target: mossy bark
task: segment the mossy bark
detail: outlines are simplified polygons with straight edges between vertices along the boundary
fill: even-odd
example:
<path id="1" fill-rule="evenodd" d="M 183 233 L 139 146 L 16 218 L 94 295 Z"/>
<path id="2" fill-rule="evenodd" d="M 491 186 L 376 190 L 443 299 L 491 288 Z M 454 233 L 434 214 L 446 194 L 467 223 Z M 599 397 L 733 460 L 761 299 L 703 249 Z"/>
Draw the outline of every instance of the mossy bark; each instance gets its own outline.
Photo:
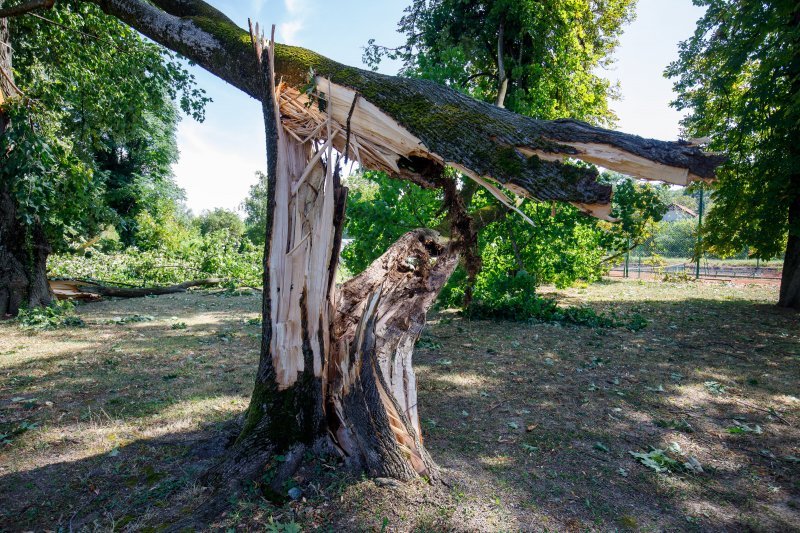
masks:
<path id="1" fill-rule="evenodd" d="M 541 121 L 518 115 L 485 102 L 480 102 L 431 81 L 387 76 L 343 65 L 307 49 L 277 44 L 275 48 L 276 77 L 297 88 L 307 86 L 311 74 L 356 91 L 363 99 L 373 104 L 419 139 L 433 158 L 460 166 L 479 176 L 486 176 L 535 198 L 586 204 L 609 204 L 611 188 L 596 182 L 597 172 L 592 168 L 578 168 L 552 159 L 582 155 L 574 143 L 610 145 L 617 151 L 667 167 L 685 169 L 695 178 L 710 178 L 721 159 L 685 144 L 657 141 L 594 127 L 573 120 Z M 155 0 L 152 5 L 139 0 L 93 0 L 105 11 L 118 17 L 154 40 L 182 54 L 255 98 L 259 98 L 259 83 L 248 34 L 220 12 L 201 0 Z"/>

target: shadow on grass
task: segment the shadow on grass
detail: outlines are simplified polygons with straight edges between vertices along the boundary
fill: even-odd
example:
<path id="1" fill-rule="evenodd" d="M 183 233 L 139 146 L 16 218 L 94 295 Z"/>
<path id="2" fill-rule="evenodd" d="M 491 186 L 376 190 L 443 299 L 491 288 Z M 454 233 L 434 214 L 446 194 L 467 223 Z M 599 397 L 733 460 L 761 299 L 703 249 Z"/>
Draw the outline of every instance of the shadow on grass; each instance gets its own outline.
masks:
<path id="1" fill-rule="evenodd" d="M 600 295 L 588 304 L 624 316 L 639 312 L 653 322 L 640 332 L 544 324 L 474 321 L 438 315 L 424 334 L 437 342 L 417 351 L 421 421 L 428 449 L 445 470 L 449 486 L 435 503 L 433 529 L 496 529 L 793 530 L 800 528 L 800 476 L 797 422 L 800 418 L 797 379 L 800 374 L 799 315 L 749 301 L 694 297 L 661 301 Z M 167 323 L 142 323 L 124 327 L 93 325 L 88 329 L 121 334 L 91 347 L 6 367 L 9 377 L 32 376 L 17 387 L 6 382 L 0 394 L 5 419 L 40 418 L 44 429 L 63 431 L 66 439 L 76 438 L 82 412 L 91 406 L 128 426 L 161 426 L 162 434 L 152 438 L 135 437 L 107 452 L 90 454 L 60 440 L 38 450 L 35 438 L 23 452 L 33 458 L 0 473 L 0 526 L 11 529 L 72 527 L 134 527 L 168 513 L 191 512 L 197 476 L 224 451 L 227 423 L 236 409 L 185 415 L 220 420 L 211 424 L 195 423 L 192 430 L 163 428 L 174 422 L 160 419 L 190 401 L 238 395 L 245 406 L 257 360 L 259 327 L 234 316 L 258 304 L 243 300 L 231 311 L 176 331 Z M 357 488 L 330 519 L 346 529 L 379 529 L 386 523 L 408 529 L 421 523 L 418 500 L 387 489 Z M 650 446 L 666 450 L 676 442 L 681 452 L 668 452 L 681 463 L 694 456 L 705 471 L 693 474 L 680 468 L 658 474 L 635 460 L 629 452 L 646 452 Z M 26 415 L 12 400 L 14 394 L 42 398 L 65 390 L 64 402 L 53 400 L 65 417 L 36 404 Z M 614 291 L 618 286 L 606 283 L 601 290 Z M 730 430 L 745 425 L 751 432 Z"/>
<path id="2" fill-rule="evenodd" d="M 442 345 L 441 350 L 421 350 L 415 361 L 420 365 L 421 409 L 429 449 L 441 464 L 452 468 L 465 487 L 464 492 L 508 509 L 510 527 L 533 528 L 537 523 L 610 529 L 796 530 L 800 525 L 800 486 L 797 378 L 800 373 L 799 314 L 749 302 L 687 298 L 675 302 L 599 300 L 590 304 L 600 310 L 614 309 L 621 316 L 639 312 L 655 321 L 643 331 L 601 330 L 555 324 L 524 324 L 459 320 L 431 326 L 428 334 Z M 697 475 L 678 466 L 670 472 L 658 473 L 637 462 L 629 452 L 646 452 L 652 447 L 667 450 L 672 447 L 679 451 L 667 453 L 682 463 L 695 456 L 705 470 Z M 488 376 L 481 382 L 458 382 L 457 376 Z M 743 425 L 753 431 L 738 432 Z"/>

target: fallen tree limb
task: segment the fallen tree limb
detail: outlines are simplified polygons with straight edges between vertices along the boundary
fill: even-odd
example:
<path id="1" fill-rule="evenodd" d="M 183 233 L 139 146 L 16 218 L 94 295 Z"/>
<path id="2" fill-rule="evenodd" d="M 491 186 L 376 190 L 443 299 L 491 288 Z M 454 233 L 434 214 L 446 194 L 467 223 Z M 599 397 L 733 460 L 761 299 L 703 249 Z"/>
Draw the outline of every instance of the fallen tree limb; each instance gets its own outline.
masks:
<path id="1" fill-rule="evenodd" d="M 130 298 L 179 293 L 193 287 L 209 286 L 218 285 L 226 280 L 219 278 L 208 278 L 189 281 L 169 286 L 146 287 L 136 288 L 105 285 L 77 280 L 62 279 L 54 280 L 49 280 L 50 287 L 55 296 L 59 299 L 97 300 L 103 297 Z"/>
<path id="2" fill-rule="evenodd" d="M 610 219 L 611 187 L 596 182 L 597 169 L 563 164 L 563 159 L 578 159 L 641 178 L 685 185 L 694 180 L 713 179 L 714 169 L 724 158 L 709 154 L 686 142 L 664 142 L 599 128 L 573 120 L 542 121 L 523 116 L 474 99 L 427 80 L 388 76 L 343 65 L 312 51 L 297 47 L 275 44 L 275 81 L 282 81 L 290 90 L 281 91 L 288 96 L 297 93 L 297 104 L 302 108 L 308 101 L 306 90 L 310 81 L 319 96 L 313 98 L 314 107 L 332 126 L 315 128 L 307 138 L 331 143 L 340 153 L 349 152 L 367 168 L 387 171 L 393 176 L 418 181 L 434 167 L 451 166 L 482 183 L 501 184 L 516 193 L 528 197 L 569 202 L 595 217 Z M 108 13 L 124 21 L 152 39 L 180 53 L 251 96 L 261 99 L 260 83 L 249 34 L 216 9 L 201 0 L 91 0 Z M 281 101 L 281 112 L 289 108 Z"/>

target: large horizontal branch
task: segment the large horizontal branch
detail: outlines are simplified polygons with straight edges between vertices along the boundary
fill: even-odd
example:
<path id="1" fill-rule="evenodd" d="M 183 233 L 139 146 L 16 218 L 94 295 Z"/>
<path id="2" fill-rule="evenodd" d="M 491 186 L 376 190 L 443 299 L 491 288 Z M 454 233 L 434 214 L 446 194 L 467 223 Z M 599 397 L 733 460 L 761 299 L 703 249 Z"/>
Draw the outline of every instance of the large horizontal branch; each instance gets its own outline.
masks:
<path id="1" fill-rule="evenodd" d="M 8 18 L 22 15 L 35 10 L 42 9 L 48 9 L 53 7 L 55 0 L 30 0 L 14 6 L 10 6 L 0 9 L 0 18 Z"/>
<path id="2" fill-rule="evenodd" d="M 353 132 L 373 137 L 403 137 L 404 144 L 390 149 L 399 169 L 413 172 L 422 160 L 454 167 L 479 180 L 491 179 L 522 195 L 543 200 L 569 201 L 600 216 L 612 197 L 610 187 L 596 182 L 596 169 L 564 164 L 563 159 L 576 158 L 630 175 L 684 185 L 693 180 L 714 178 L 714 169 L 722 160 L 721 156 L 709 155 L 687 143 L 659 141 L 595 127 L 573 120 L 542 121 L 523 116 L 476 100 L 432 81 L 388 76 L 343 65 L 307 49 L 278 44 L 275 48 L 276 78 L 301 91 L 311 81 L 322 95 L 321 104 L 334 106 L 332 114 L 344 125 L 351 109 L 357 107 L 353 120 Z M 119 18 L 152 39 L 180 53 L 250 95 L 258 97 L 258 80 L 248 33 L 216 9 L 200 0 L 153 0 L 152 5 L 141 0 L 92 0 L 108 13 Z M 360 112 L 363 120 L 355 120 Z"/>

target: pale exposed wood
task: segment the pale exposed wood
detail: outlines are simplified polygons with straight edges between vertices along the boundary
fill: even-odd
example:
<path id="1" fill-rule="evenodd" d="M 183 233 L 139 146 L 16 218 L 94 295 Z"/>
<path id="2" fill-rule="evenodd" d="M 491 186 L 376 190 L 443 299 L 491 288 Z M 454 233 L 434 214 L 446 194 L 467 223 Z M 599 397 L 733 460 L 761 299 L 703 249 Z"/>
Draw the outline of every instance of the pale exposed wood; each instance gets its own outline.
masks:
<path id="1" fill-rule="evenodd" d="M 589 204 L 573 203 L 574 206 L 583 212 L 596 218 L 612 222 L 618 221 L 619 220 L 611 215 L 612 206 L 609 204 Z"/>
<path id="2" fill-rule="evenodd" d="M 526 147 L 518 147 L 517 149 L 528 157 L 535 156 L 548 161 L 562 161 L 569 158 L 579 159 L 624 174 L 643 179 L 661 181 L 672 184 L 686 186 L 693 181 L 702 180 L 699 176 L 691 174 L 687 168 L 681 168 L 664 165 L 624 151 L 609 145 L 594 143 L 574 143 L 561 141 L 560 144 L 570 146 L 578 150 L 578 154 L 564 154 L 547 152 L 539 150 L 532 150 Z"/>
<path id="3" fill-rule="evenodd" d="M 329 266 L 333 250 L 335 228 L 333 222 L 335 204 L 333 176 L 334 169 L 332 145 L 339 136 L 331 127 L 332 121 L 321 113 L 305 113 L 297 91 L 280 84 L 276 89 L 275 99 L 279 104 L 278 152 L 276 170 L 275 200 L 269 261 L 270 275 L 271 317 L 274 333 L 271 339 L 271 351 L 278 384 L 281 390 L 287 389 L 297 381 L 299 374 L 305 370 L 304 341 L 308 341 L 313 357 L 313 374 L 321 377 L 323 361 L 330 345 L 330 281 Z M 312 155 L 312 149 L 316 141 L 324 139 L 324 144 Z"/>
<path id="4" fill-rule="evenodd" d="M 364 98 L 358 98 L 356 92 L 349 88 L 338 85 L 321 76 L 316 76 L 317 89 L 322 88 L 327 92 L 316 97 L 326 100 L 326 115 L 319 111 L 318 106 L 310 104 L 308 96 L 282 84 L 280 88 L 281 113 L 284 117 L 284 127 L 297 138 L 312 139 L 332 145 L 342 154 L 345 150 L 347 118 L 351 111 L 350 147 L 361 165 L 395 174 L 399 173 L 399 161 L 416 156 L 434 160 L 444 165 L 449 165 L 475 181 L 501 202 L 531 224 L 531 220 L 521 212 L 501 189 L 501 184 L 490 176 L 481 176 L 454 161 L 447 161 L 427 148 L 422 142 L 376 106 Z M 560 161 L 572 157 L 640 178 L 684 185 L 697 177 L 689 174 L 688 169 L 663 165 L 610 146 L 596 143 L 560 143 L 577 149 L 578 153 L 570 155 L 518 147 L 518 151 L 528 157 L 535 156 L 548 161 Z M 587 214 L 603 220 L 613 221 L 610 204 L 586 204 L 574 202 L 575 207 Z M 505 183 L 503 187 L 521 197 L 529 196 L 526 191 L 513 183 Z M 353 108 L 353 102 L 357 99 L 359 104 Z"/>

